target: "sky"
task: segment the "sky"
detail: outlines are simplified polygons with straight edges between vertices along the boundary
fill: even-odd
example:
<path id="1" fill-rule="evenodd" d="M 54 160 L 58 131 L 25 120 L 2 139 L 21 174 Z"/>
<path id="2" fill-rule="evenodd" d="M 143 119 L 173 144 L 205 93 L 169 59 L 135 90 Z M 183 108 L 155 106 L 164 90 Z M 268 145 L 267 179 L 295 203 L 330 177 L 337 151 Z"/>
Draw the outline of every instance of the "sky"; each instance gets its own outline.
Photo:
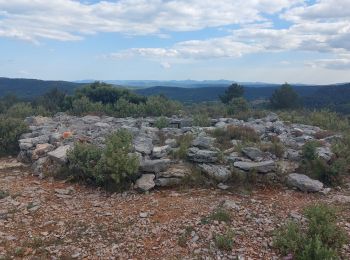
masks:
<path id="1" fill-rule="evenodd" d="M 350 0 L 113 0 L 106 1 L 90 0 L 0 0 L 0 77 L 35 78 L 49 80 L 81 80 L 85 79 L 106 80 L 212 80 L 225 79 L 243 82 L 302 83 L 323 84 L 345 82 L 350 82 Z"/>

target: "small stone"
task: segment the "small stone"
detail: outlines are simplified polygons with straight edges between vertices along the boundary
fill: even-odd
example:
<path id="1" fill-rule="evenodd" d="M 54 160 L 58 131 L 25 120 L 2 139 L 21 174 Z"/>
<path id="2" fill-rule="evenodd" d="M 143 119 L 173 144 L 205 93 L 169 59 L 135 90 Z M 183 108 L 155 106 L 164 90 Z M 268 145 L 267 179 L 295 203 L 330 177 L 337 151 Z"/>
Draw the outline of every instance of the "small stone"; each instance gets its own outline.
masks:
<path id="1" fill-rule="evenodd" d="M 146 212 L 141 212 L 140 215 L 141 218 L 147 218 L 148 217 L 148 213 Z"/>

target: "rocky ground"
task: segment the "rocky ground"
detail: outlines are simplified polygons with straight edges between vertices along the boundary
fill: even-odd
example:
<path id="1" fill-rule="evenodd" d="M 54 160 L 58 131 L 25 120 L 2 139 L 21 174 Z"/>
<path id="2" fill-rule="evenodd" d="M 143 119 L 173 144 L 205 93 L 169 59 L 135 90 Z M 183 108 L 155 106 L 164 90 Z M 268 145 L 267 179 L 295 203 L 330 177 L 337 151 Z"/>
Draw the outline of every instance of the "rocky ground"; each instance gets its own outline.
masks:
<path id="1" fill-rule="evenodd" d="M 121 194 L 110 194 L 80 185 L 33 177 L 30 168 L 25 167 L 13 160 L 4 159 L 0 161 L 0 259 L 166 259 L 280 259 L 277 253 L 272 246 L 272 235 L 274 230 L 289 218 L 300 218 L 303 206 L 322 201 L 339 207 L 339 224 L 350 234 L 350 187 L 345 185 L 344 188 L 333 189 L 326 195 L 319 193 L 303 193 L 299 191 L 282 187 L 256 187 L 251 192 L 233 191 L 225 191 L 218 189 L 156 189 L 147 194 L 132 192 Z M 234 241 L 232 251 L 219 250 L 215 244 L 215 235 L 228 233 L 231 229 Z M 225 208 L 231 216 L 231 222 L 222 222 L 212 220 L 208 217 L 219 207 Z M 343 259 L 350 259 L 350 246 L 344 246 Z"/>

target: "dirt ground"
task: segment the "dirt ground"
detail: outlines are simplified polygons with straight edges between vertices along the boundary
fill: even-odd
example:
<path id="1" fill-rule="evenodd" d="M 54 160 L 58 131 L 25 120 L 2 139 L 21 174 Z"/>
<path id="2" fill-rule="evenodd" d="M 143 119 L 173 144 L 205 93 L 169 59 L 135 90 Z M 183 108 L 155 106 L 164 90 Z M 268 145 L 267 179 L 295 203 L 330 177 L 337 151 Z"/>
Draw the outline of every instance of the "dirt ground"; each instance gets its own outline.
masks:
<path id="1" fill-rule="evenodd" d="M 171 189 L 155 190 L 146 195 L 133 192 L 113 194 L 80 185 L 47 179 L 42 180 L 32 176 L 30 170 L 9 159 L 2 159 L 0 163 L 0 259 L 281 259 L 272 245 L 273 231 L 290 218 L 300 218 L 304 206 L 317 202 L 323 201 L 337 206 L 340 210 L 339 224 L 350 234 L 350 201 L 347 201 L 350 191 L 349 185 L 341 189 L 333 189 L 328 195 L 316 194 L 308 194 L 281 187 L 275 188 L 258 187 L 248 193 L 223 191 L 218 189 Z M 224 203 L 231 216 L 231 222 L 208 221 L 208 216 Z M 215 243 L 217 234 L 233 234 L 233 249 L 228 251 L 218 249 Z M 350 248 L 347 244 L 343 250 L 343 259 L 350 259 Z"/>

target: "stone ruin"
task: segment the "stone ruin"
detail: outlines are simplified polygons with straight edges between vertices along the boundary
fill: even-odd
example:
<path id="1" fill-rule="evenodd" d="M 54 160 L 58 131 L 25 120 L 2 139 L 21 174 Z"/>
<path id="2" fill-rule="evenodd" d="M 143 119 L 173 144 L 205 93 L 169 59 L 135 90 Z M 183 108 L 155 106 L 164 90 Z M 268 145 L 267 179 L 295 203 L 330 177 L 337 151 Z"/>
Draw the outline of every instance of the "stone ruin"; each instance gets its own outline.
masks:
<path id="1" fill-rule="evenodd" d="M 220 118 L 211 120 L 212 126 L 208 127 L 193 126 L 192 118 L 182 118 L 174 117 L 168 118 L 168 127 L 161 129 L 154 127 L 157 118 L 122 118 L 90 116 L 78 117 L 60 113 L 52 117 L 29 117 L 24 120 L 29 126 L 30 132 L 22 135 L 19 141 L 20 151 L 18 157 L 19 161 L 31 164 L 34 174 L 44 179 L 48 171 L 55 171 L 59 165 L 67 164 L 67 151 L 73 147 L 75 142 L 88 142 L 102 147 L 107 135 L 119 129 L 127 129 L 133 136 L 134 153 L 138 155 L 140 162 L 139 173 L 140 177 L 135 184 L 135 188 L 146 191 L 158 186 L 163 187 L 176 185 L 180 183 L 185 176 L 191 174 L 191 167 L 195 167 L 208 177 L 219 183 L 218 187 L 223 188 L 228 186 L 224 184 L 232 177 L 233 172 L 248 174 L 253 169 L 260 176 L 267 176 L 278 179 L 279 175 L 288 175 L 287 180 L 289 184 L 304 191 L 319 191 L 323 190 L 323 184 L 304 175 L 295 173 L 300 161 L 302 147 L 307 141 L 316 139 L 316 134 L 323 130 L 318 127 L 300 124 L 289 124 L 282 122 L 274 112 L 261 119 L 252 119 L 245 121 L 232 118 Z M 242 144 L 241 140 L 231 140 L 232 148 L 221 152 L 215 145 L 215 139 L 207 133 L 218 128 L 224 129 L 230 126 L 249 127 L 255 130 L 263 143 L 268 143 L 272 136 L 277 137 L 286 148 L 282 159 L 268 152 L 263 152 L 257 147 L 251 146 L 243 147 L 240 153 L 235 151 L 235 146 Z M 187 160 L 174 159 L 172 153 L 178 149 L 177 137 L 188 133 L 192 134 L 194 138 L 187 152 Z M 317 149 L 318 156 L 327 161 L 331 160 L 333 154 L 331 150 L 331 141 L 335 138 L 340 138 L 339 134 L 319 140 L 323 145 Z"/>

